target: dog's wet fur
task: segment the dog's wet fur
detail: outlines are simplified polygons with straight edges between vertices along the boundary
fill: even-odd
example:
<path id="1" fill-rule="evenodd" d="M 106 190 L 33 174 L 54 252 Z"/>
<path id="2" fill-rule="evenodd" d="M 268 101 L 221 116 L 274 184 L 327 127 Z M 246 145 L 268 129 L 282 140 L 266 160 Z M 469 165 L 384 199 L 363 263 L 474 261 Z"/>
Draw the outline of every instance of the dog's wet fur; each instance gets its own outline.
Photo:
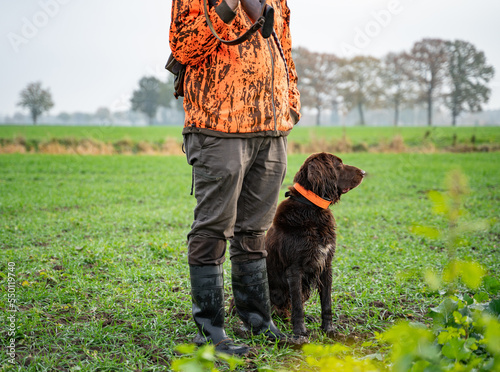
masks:
<path id="1" fill-rule="evenodd" d="M 321 303 L 321 329 L 332 337 L 335 333 L 332 318 L 332 261 L 336 247 L 335 219 L 331 210 L 301 202 L 299 192 L 293 186 L 288 189 L 291 196 L 279 205 L 271 227 L 266 235 L 267 267 L 271 300 L 275 314 L 283 318 L 291 317 L 294 336 L 308 336 L 305 324 L 304 304 L 309 298 L 313 289 L 318 289 Z M 315 194 L 335 204 L 340 200 L 341 196 L 356 187 L 362 182 L 365 172 L 358 168 L 345 164 L 335 155 L 327 153 L 317 153 L 308 157 L 295 176 L 294 181 Z"/>

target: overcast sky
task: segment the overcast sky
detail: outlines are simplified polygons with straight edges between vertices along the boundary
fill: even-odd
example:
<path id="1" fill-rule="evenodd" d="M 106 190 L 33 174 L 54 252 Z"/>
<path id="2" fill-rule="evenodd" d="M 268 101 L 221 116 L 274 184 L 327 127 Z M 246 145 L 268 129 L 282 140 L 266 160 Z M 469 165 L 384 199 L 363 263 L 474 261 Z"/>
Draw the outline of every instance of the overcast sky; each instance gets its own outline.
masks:
<path id="1" fill-rule="evenodd" d="M 30 82 L 41 81 L 43 86 L 49 87 L 56 105 L 50 113 L 69 112 L 95 112 L 98 107 L 107 107 L 114 111 L 128 109 L 130 95 L 143 75 L 153 75 L 165 79 L 164 64 L 169 55 L 168 34 L 170 19 L 171 1 L 143 0 L 0 0 L 0 117 L 20 111 L 16 104 L 19 100 L 19 92 Z M 491 84 L 493 94 L 487 108 L 500 109 L 500 1 L 496 0 L 300 0 L 287 0 L 292 13 L 292 35 L 294 46 L 303 46 L 313 51 L 334 53 L 342 57 L 360 54 L 380 57 L 391 51 L 410 50 L 414 42 L 429 37 L 450 40 L 459 39 L 471 42 L 486 54 L 487 62 L 496 68 L 496 78 Z"/>

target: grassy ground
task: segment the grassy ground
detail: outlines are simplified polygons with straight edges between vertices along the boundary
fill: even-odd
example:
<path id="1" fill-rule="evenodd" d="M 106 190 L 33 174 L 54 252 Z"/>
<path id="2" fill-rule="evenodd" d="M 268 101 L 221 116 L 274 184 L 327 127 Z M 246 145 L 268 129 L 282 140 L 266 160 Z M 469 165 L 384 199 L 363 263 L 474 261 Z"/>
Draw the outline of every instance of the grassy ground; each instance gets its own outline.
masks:
<path id="1" fill-rule="evenodd" d="M 14 138 L 19 136 L 29 140 L 37 139 L 42 140 L 49 140 L 55 138 L 74 138 L 78 139 L 85 138 L 89 138 L 102 141 L 117 141 L 126 138 L 137 141 L 156 141 L 164 139 L 166 137 L 177 137 L 181 135 L 182 128 L 179 126 L 161 126 L 139 127 L 128 127 L 108 126 L 104 125 L 100 126 L 55 126 L 45 125 L 33 126 L 23 125 L 21 126 L 15 125 L 0 126 L 0 138 Z"/>
<path id="2" fill-rule="evenodd" d="M 19 307 L 15 315 L 16 363 L 28 371 L 61 370 L 95 370 L 158 371 L 167 369 L 175 355 L 174 346 L 191 341 L 196 329 L 190 318 L 190 299 L 185 237 L 189 229 L 195 200 L 190 194 L 191 171 L 183 156 L 111 156 L 41 155 L 0 155 L 0 271 L 2 294 L 0 307 L 6 309 L 9 271 L 15 276 L 15 298 Z M 343 161 L 368 171 L 368 176 L 360 187 L 350 192 L 333 209 L 338 225 L 338 248 L 334 264 L 334 315 L 339 337 L 331 341 L 318 331 L 318 324 L 309 324 L 312 342 L 330 343 L 337 341 L 352 345 L 359 354 L 374 352 L 361 346 L 363 341 L 400 319 L 425 321 L 428 308 L 441 300 L 427 289 L 421 277 L 422 270 L 428 267 L 441 268 L 446 264 L 445 243 L 413 235 L 409 229 L 415 224 L 432 225 L 444 229 L 447 221 L 431 213 L 431 204 L 426 195 L 429 190 L 444 190 L 444 178 L 448 171 L 459 167 L 468 178 L 471 192 L 466 200 L 467 220 L 490 219 L 491 227 L 468 236 L 458 251 L 459 258 L 478 260 L 493 276 L 500 271 L 500 222 L 494 219 L 499 215 L 499 153 L 469 154 L 344 154 Z M 244 340 L 252 346 L 253 353 L 246 361 L 245 370 L 267 367 L 295 370 L 304 365 L 300 350 L 276 347 L 257 339 Z M 306 155 L 291 155 L 282 195 Z M 305 309 L 309 315 L 320 316 L 319 300 L 315 296 Z M 227 332 L 238 339 L 238 321 L 233 317 L 227 317 Z M 2 347 L 0 357 L 3 369 L 10 370 L 6 348 Z M 230 279 L 226 276 L 226 292 L 230 294 Z M 290 331 L 290 324 L 279 322 L 280 327 Z M 9 330 L 2 321 L 2 337 Z M 226 274 L 231 272 L 229 259 L 225 265 Z"/>

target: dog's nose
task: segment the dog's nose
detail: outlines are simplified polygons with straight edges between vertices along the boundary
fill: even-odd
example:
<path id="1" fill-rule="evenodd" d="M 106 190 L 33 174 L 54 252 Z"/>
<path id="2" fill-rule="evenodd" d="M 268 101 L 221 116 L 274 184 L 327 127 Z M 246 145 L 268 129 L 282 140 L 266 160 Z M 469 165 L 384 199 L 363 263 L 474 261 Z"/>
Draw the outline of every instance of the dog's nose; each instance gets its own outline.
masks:
<path id="1" fill-rule="evenodd" d="M 361 170 L 361 173 L 364 177 L 366 174 L 367 173 L 363 170 Z"/>

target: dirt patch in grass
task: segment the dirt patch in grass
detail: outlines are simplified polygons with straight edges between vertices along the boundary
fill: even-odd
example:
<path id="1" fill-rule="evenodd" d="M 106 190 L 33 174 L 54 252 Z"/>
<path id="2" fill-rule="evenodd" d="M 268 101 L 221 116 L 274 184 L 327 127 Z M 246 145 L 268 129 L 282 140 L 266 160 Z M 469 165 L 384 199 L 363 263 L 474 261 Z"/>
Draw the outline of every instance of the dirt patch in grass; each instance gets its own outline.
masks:
<path id="1" fill-rule="evenodd" d="M 60 154 L 85 155 L 113 155 L 117 154 L 128 155 L 179 155 L 183 154 L 181 143 L 175 139 L 171 138 L 167 138 L 155 142 L 141 141 L 133 141 L 127 138 L 113 142 L 105 142 L 94 139 L 86 138 L 79 139 L 71 138 L 53 138 L 47 141 L 39 140 L 33 140 L 27 141 L 21 137 L 17 137 L 13 139 L 0 138 L 0 154 L 27 153 Z"/>
<path id="2" fill-rule="evenodd" d="M 113 155 L 117 154 L 128 155 L 183 155 L 182 145 L 177 139 L 168 137 L 154 142 L 141 140 L 137 141 L 126 138 L 112 142 L 105 142 L 88 138 L 77 139 L 73 138 L 55 138 L 48 140 L 26 140 L 22 137 L 17 137 L 13 139 L 0 138 L 0 154 L 23 153 L 92 155 Z M 338 139 L 327 139 L 314 135 L 305 143 L 300 143 L 292 140 L 288 141 L 288 154 L 304 154 L 322 151 L 334 153 L 361 153 L 365 152 L 376 153 L 425 153 L 448 152 L 460 153 L 477 152 L 489 152 L 500 151 L 500 144 L 493 143 L 489 144 L 462 144 L 454 143 L 450 146 L 438 146 L 429 140 L 423 140 L 418 145 L 408 146 L 402 135 L 398 134 L 389 139 L 384 138 L 378 139 L 376 143 L 354 142 L 347 136 L 343 135 Z"/>

